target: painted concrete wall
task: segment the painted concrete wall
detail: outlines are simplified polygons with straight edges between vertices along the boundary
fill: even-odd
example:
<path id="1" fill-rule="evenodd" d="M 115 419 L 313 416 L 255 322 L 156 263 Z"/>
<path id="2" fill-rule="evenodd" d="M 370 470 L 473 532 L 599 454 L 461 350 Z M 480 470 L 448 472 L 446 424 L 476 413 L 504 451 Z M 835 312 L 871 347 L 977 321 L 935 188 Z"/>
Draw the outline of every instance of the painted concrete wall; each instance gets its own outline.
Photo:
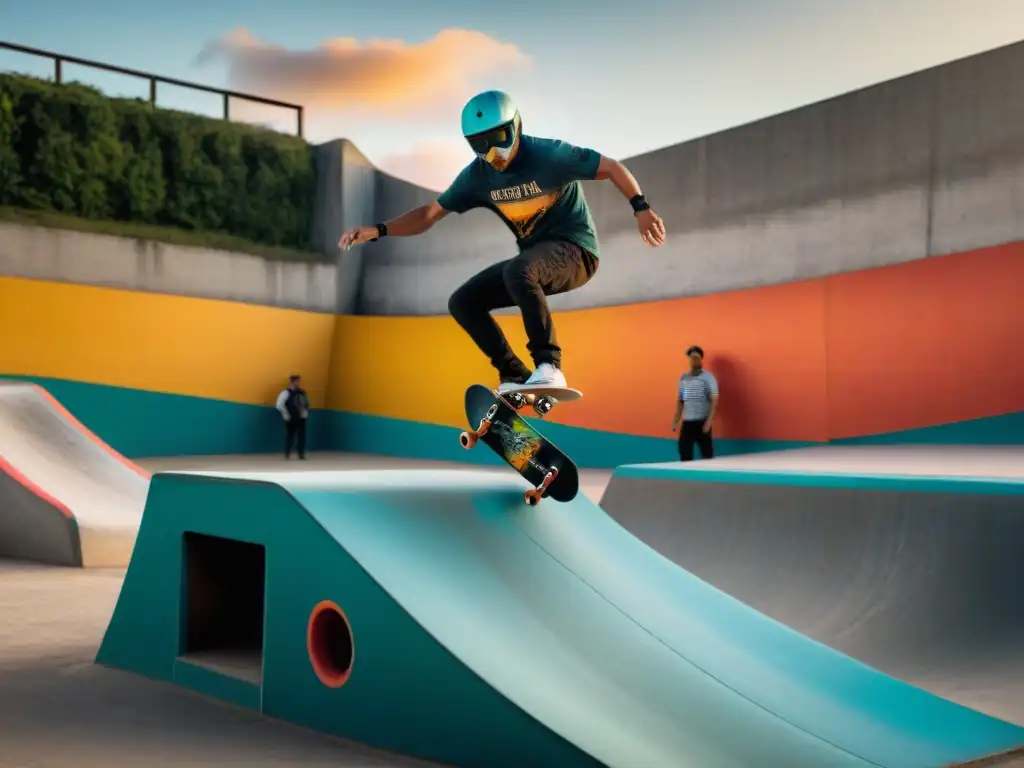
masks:
<path id="1" fill-rule="evenodd" d="M 0 222 L 0 276 L 23 277 L 185 296 L 215 298 L 278 307 L 334 313 L 336 305 L 336 266 L 329 264 L 305 264 L 273 261 L 234 252 L 188 247 L 87 233 Z"/>
<path id="2" fill-rule="evenodd" d="M 1024 273 L 1024 242 L 816 279 L 711 295 L 556 313 L 567 377 L 586 397 L 546 418 L 545 432 L 584 467 L 673 460 L 677 455 L 670 427 L 686 346 L 695 341 L 705 346 L 707 369 L 717 377 L 722 398 L 714 429 L 718 455 L 831 442 L 1024 443 L 1024 367 L 1017 364 L 1024 325 L 1019 309 Z M 0 327 L 12 330 L 0 336 L 0 376 L 32 379 L 44 386 L 87 426 L 120 451 L 130 456 L 280 451 L 282 423 L 272 406 L 289 373 L 300 373 L 315 410 L 310 429 L 311 448 L 475 461 L 491 453 L 465 452 L 456 439 L 465 425 L 462 396 L 467 383 L 494 381 L 493 369 L 451 318 L 339 315 L 45 281 L 0 277 Z M 410 360 L 423 358 L 443 374 L 430 401 L 408 398 Z M 526 339 L 518 317 L 499 318 L 514 348 L 522 351 Z M 951 361 L 970 359 L 969 394 L 963 376 L 950 375 Z M 609 376 L 609 363 L 627 362 Z"/>
<path id="3" fill-rule="evenodd" d="M 0 276 L 0 377 L 27 379 L 41 384 L 82 422 L 120 452 L 128 456 L 279 451 L 283 445 L 281 419 L 273 407 L 290 374 L 299 373 L 314 409 L 324 407 L 336 318 L 332 313 L 303 311 L 237 302 L 51 281 Z M 309 434 L 311 446 L 322 446 L 326 436 L 320 420 Z"/>
<path id="4" fill-rule="evenodd" d="M 626 160 L 668 227 L 667 246 L 652 251 L 641 244 L 629 209 L 611 184 L 587 182 L 585 192 L 598 224 L 603 256 L 599 274 L 582 290 L 551 300 L 554 308 L 581 308 L 704 294 L 822 276 L 1024 240 L 1024 114 L 1019 83 L 1024 82 L 1024 43 L 972 57 L 727 131 Z M 452 290 L 483 265 L 516 253 L 513 241 L 492 213 L 477 211 L 449 218 L 426 236 L 368 246 L 359 307 L 367 314 L 442 314 Z M 388 179 L 378 182 L 377 218 L 391 217 L 434 196 L 430 191 Z"/>

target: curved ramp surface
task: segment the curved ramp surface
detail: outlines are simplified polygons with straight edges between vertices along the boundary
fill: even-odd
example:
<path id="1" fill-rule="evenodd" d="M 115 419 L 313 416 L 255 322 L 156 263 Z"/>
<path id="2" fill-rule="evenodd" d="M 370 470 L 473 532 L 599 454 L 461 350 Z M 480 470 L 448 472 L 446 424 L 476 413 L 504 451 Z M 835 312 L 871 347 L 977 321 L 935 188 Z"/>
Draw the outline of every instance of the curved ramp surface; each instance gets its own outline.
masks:
<path id="1" fill-rule="evenodd" d="M 1024 725 L 1024 558 L 1024 477 L 924 476 L 925 466 L 933 472 L 945 461 L 961 472 L 970 461 L 949 452 L 902 450 L 817 450 L 784 452 L 695 463 L 627 466 L 615 470 L 600 504 L 621 525 L 669 559 L 728 594 L 808 636 L 891 675 L 972 708 Z M 971 451 L 990 471 L 1013 466 L 1005 451 Z M 859 473 L 840 472 L 842 458 Z M 1024 453 L 1016 468 L 1024 472 Z"/>
<path id="2" fill-rule="evenodd" d="M 71 415 L 45 389 L 31 383 L 0 381 L 0 556 L 37 561 L 58 565 L 93 567 L 123 567 L 129 563 L 149 486 L 149 475 L 110 448 Z"/>
<path id="3" fill-rule="evenodd" d="M 877 672 L 756 612 L 672 564 L 632 536 L 582 496 L 565 505 L 546 500 L 533 510 L 522 503 L 523 481 L 489 472 L 384 470 L 372 472 L 238 473 L 158 473 L 154 478 L 135 553 L 96 661 L 184 685 L 272 715 L 374 745 L 459 766 L 613 766 L 622 768 L 886 766 L 896 768 L 943 766 L 994 754 L 1024 744 L 1023 729 L 954 704 Z M 317 671 L 313 617 L 323 605 L 338 605 L 351 630 L 351 642 L 334 648 L 345 676 L 328 685 Z M 249 606 L 218 632 L 218 616 Z M 218 562 L 231 567 L 215 579 Z M 243 641 L 236 628 L 253 628 Z"/>

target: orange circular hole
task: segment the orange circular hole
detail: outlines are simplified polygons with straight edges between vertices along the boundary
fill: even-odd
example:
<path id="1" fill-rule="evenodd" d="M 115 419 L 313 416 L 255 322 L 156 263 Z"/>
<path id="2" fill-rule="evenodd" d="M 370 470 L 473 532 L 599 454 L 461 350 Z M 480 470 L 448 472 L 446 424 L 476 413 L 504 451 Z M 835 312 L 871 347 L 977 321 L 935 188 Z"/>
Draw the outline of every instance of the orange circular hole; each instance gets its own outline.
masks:
<path id="1" fill-rule="evenodd" d="M 322 683 L 329 687 L 338 688 L 346 683 L 350 675 L 354 660 L 354 641 L 351 627 L 344 613 L 337 604 L 325 600 L 317 604 L 311 612 L 307 628 L 307 649 L 312 668 Z"/>

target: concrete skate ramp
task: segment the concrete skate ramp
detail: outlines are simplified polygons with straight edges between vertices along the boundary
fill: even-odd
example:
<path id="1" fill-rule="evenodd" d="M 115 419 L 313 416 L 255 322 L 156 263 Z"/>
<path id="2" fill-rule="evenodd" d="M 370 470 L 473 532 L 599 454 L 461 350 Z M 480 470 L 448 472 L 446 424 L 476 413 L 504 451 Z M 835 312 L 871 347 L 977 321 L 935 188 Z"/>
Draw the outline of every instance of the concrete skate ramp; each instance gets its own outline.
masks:
<path id="1" fill-rule="evenodd" d="M 38 561 L 56 565 L 95 567 L 121 567 L 129 563 L 149 484 L 148 474 L 110 448 L 69 413 L 42 388 L 31 383 L 0 381 L 0 556 Z"/>
<path id="2" fill-rule="evenodd" d="M 581 495 L 566 505 L 544 499 L 535 509 L 523 504 L 524 483 L 513 474 L 455 470 L 384 470 L 343 472 L 156 473 L 131 564 L 96 661 L 180 685 L 277 717 L 372 745 L 451 765 L 497 768 L 530 766 L 648 768 L 880 766 L 924 768 L 955 764 L 1012 749 L 1024 743 L 1024 729 L 943 700 L 864 666 L 748 608 L 657 555 Z"/>
<path id="3" fill-rule="evenodd" d="M 954 701 L 1019 724 L 1024 724 L 1024 523 L 1024 482 L 1012 479 L 931 478 L 732 470 L 725 459 L 686 468 L 679 464 L 620 467 L 614 472 L 600 504 L 611 517 L 667 558 L 739 600 L 809 636 L 890 675 Z"/>

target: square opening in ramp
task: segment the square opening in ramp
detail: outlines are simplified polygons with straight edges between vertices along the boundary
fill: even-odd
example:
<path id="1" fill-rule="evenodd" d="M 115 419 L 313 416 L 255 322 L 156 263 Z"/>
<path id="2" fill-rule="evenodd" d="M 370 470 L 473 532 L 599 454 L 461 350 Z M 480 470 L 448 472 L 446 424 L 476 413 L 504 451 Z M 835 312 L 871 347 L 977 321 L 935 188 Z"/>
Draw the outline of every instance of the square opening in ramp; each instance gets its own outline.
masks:
<path id="1" fill-rule="evenodd" d="M 220 674 L 259 684 L 262 676 L 263 636 L 265 597 L 265 547 L 259 545 L 190 532 L 184 533 L 184 607 L 182 633 L 183 645 L 180 660 L 205 668 Z"/>

